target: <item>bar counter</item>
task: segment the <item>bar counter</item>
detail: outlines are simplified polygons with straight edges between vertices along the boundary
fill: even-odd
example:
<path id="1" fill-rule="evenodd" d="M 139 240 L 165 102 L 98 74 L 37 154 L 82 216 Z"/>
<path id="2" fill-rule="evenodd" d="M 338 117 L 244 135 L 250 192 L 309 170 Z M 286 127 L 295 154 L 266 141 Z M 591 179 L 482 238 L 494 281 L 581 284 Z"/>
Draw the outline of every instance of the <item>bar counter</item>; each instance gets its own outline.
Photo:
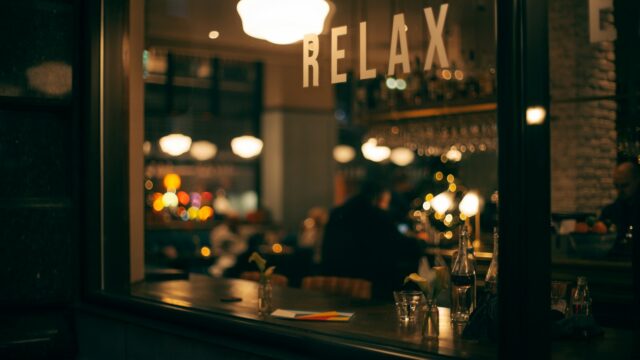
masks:
<path id="1" fill-rule="evenodd" d="M 450 322 L 449 309 L 440 307 L 440 338 L 436 341 L 422 340 L 419 326 L 407 327 L 398 324 L 392 302 L 385 303 L 337 297 L 318 292 L 294 288 L 273 287 L 273 308 L 315 311 L 328 311 L 353 312 L 355 316 L 348 322 L 319 322 L 281 319 L 268 316 L 259 316 L 257 310 L 257 283 L 238 279 L 216 279 L 192 273 L 189 280 L 176 280 L 156 282 L 144 282 L 133 285 L 131 293 L 136 297 L 214 315 L 223 321 L 241 320 L 247 327 L 247 333 L 259 328 L 274 335 L 292 335 L 305 342 L 332 343 L 342 347 L 363 349 L 377 355 L 382 354 L 407 358 L 430 358 L 495 359 L 497 355 L 497 344 L 483 343 L 461 339 L 459 332 L 453 329 Z M 604 338 L 589 342 L 553 342 L 554 354 L 566 354 L 582 353 L 599 354 L 626 353 L 625 346 L 631 346 L 631 333 L 607 328 Z M 243 299 L 238 302 L 221 302 L 221 298 L 236 297 Z"/>

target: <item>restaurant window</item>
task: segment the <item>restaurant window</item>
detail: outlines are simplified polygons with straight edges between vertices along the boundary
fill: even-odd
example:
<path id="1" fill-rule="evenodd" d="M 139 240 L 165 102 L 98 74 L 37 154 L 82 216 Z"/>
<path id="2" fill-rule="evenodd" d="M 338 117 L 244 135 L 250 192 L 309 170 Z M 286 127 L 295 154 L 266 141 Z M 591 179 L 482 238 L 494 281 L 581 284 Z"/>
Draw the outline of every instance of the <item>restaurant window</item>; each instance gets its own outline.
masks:
<path id="1" fill-rule="evenodd" d="M 103 289 L 139 299 L 274 325 L 296 326 L 272 316 L 259 316 L 258 297 L 262 274 L 250 256 L 255 252 L 276 268 L 271 277 L 273 310 L 338 311 L 324 316 L 347 320 L 342 328 L 300 325 L 302 331 L 375 343 L 389 348 L 464 357 L 496 357 L 496 298 L 492 291 L 492 267 L 498 231 L 499 179 L 501 188 L 512 179 L 498 176 L 498 145 L 497 112 L 505 107 L 498 107 L 496 5 L 491 1 L 307 1 L 309 8 L 262 9 L 256 1 L 197 1 L 151 0 L 131 5 L 128 43 L 132 66 L 125 70 L 105 66 L 105 83 L 113 80 L 109 73 L 130 75 L 129 92 L 105 92 L 105 138 L 108 149 L 119 148 L 129 166 L 126 187 L 117 182 L 121 164 L 105 152 L 104 189 L 119 184 L 129 203 L 110 206 L 120 198 L 104 191 Z M 549 3 L 548 24 L 550 107 L 534 103 L 527 113 L 525 140 L 541 139 L 535 125 L 550 126 L 551 171 L 550 206 L 553 236 L 537 239 L 551 254 L 550 302 L 558 321 L 587 306 L 596 322 L 607 329 L 630 327 L 624 315 L 631 311 L 631 256 L 626 244 L 638 231 L 602 214 L 620 196 L 623 183 L 612 174 L 619 164 L 632 164 L 632 178 L 638 162 L 638 75 L 631 58 L 638 54 L 629 30 L 639 27 L 631 12 L 602 0 Z M 430 279 L 439 265 L 443 267 L 448 287 L 434 301 L 440 308 L 439 341 L 424 341 L 422 330 L 397 321 L 394 291 L 420 288 L 403 278 L 414 272 Z M 475 263 L 475 291 L 455 288 L 468 298 L 454 297 L 455 260 Z M 127 96 L 129 121 L 125 125 L 129 143 L 120 143 L 110 124 L 122 119 L 110 101 L 118 96 Z M 480 316 L 452 327 L 449 309 L 461 300 L 475 303 Z M 122 250 L 110 253 L 111 240 L 127 237 L 129 267 L 124 270 Z M 591 295 L 581 304 L 573 298 L 579 277 L 585 277 Z M 129 234 L 112 225 L 125 206 L 128 210 Z M 507 249 L 532 247 L 515 238 L 499 240 Z M 111 272 L 127 273 L 126 284 L 111 281 Z M 503 227 L 531 223 L 513 216 Z M 516 82 L 514 88 L 501 91 L 501 95 L 530 85 Z M 514 299 L 520 288 L 507 292 Z M 566 343 L 554 343 L 562 352 Z"/>
<path id="2" fill-rule="evenodd" d="M 495 279 L 495 264 L 489 271 L 498 230 L 496 12 L 493 1 L 446 2 L 440 1 L 399 1 L 385 2 L 308 0 L 305 6 L 265 10 L 262 1 L 177 1 L 147 0 L 143 6 L 131 4 L 128 44 L 131 56 L 128 101 L 128 151 L 129 234 L 129 264 L 127 285 L 103 276 L 103 289 L 157 302 L 278 325 L 288 324 L 274 316 L 258 317 L 258 288 L 262 275 L 250 256 L 255 252 L 276 268 L 272 276 L 273 310 L 335 311 L 355 314 L 337 333 L 399 349 L 455 356 L 495 356 L 497 339 Z M 404 279 L 412 273 L 442 282 L 429 281 L 430 289 L 443 287 L 432 303 L 440 307 L 439 341 L 424 342 L 421 328 L 428 302 L 421 297 L 416 323 L 398 320 L 403 307 L 393 291 L 419 291 L 422 283 Z M 448 308 L 463 304 L 454 327 Z M 304 331 L 333 336 L 326 328 L 304 326 Z M 477 316 L 475 326 L 464 327 L 475 308 L 485 316 Z M 108 223 L 116 215 L 105 210 L 105 231 L 118 231 Z M 114 164 L 105 169 L 107 188 L 113 179 Z M 124 273 L 121 262 L 112 267 Z M 107 255 L 103 263 L 117 262 Z M 113 118 L 105 116 L 106 128 Z"/>

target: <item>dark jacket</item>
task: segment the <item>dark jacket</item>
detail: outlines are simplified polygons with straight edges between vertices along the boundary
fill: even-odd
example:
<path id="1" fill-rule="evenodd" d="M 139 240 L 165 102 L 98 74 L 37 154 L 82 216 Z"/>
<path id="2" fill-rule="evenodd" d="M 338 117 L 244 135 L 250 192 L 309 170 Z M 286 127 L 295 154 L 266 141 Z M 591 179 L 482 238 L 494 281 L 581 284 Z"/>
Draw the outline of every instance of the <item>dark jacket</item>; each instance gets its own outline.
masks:
<path id="1" fill-rule="evenodd" d="M 403 236 L 398 232 L 388 213 L 376 207 L 369 201 L 361 196 L 356 196 L 332 211 L 324 235 L 322 257 L 322 271 L 324 275 L 363 278 L 372 282 L 372 296 L 381 299 L 392 299 L 392 291 L 401 287 L 404 276 L 416 271 L 421 251 L 417 240 Z"/>

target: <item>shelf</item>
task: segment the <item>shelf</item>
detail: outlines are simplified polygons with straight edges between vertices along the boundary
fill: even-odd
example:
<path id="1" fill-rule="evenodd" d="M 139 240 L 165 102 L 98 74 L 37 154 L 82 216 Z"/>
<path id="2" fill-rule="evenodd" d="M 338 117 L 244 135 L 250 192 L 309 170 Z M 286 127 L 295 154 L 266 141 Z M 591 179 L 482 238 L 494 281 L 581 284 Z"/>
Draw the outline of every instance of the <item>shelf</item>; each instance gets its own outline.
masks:
<path id="1" fill-rule="evenodd" d="M 460 105 L 438 107 L 387 112 L 383 113 L 371 113 L 362 117 L 365 120 L 373 122 L 395 121 L 417 119 L 441 116 L 447 116 L 494 111 L 498 108 L 496 102 L 487 102 L 485 103 L 479 103 Z"/>

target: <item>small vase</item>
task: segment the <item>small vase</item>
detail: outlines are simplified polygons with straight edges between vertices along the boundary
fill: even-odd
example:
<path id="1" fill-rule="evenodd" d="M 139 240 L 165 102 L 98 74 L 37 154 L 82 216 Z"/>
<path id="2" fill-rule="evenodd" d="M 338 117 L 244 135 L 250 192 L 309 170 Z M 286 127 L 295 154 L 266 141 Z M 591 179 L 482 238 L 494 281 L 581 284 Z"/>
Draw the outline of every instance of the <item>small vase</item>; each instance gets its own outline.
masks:
<path id="1" fill-rule="evenodd" d="M 422 334 L 423 338 L 428 339 L 437 339 L 439 336 L 439 314 L 435 299 L 427 299 L 426 306 L 426 310 L 424 314 L 424 320 L 422 326 Z"/>
<path id="2" fill-rule="evenodd" d="M 272 308 L 272 286 L 270 278 L 262 277 L 259 282 L 258 295 L 258 313 L 261 315 L 270 315 Z"/>

